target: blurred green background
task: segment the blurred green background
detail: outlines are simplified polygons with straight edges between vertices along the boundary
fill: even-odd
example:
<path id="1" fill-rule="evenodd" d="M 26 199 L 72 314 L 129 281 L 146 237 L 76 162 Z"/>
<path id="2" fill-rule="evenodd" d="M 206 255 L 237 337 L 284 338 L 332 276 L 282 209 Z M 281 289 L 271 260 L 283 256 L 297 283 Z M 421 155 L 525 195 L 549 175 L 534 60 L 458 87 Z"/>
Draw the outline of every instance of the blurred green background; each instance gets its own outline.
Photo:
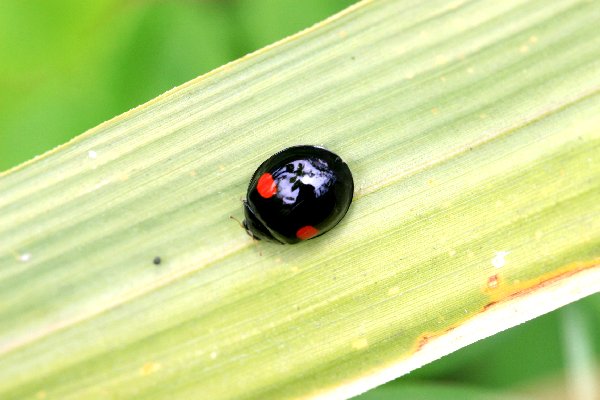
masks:
<path id="1" fill-rule="evenodd" d="M 99 124 L 201 74 L 309 26 L 352 4 L 353 0 L 207 0 L 153 1 L 131 0 L 0 0 L 0 171 L 6 170 L 50 149 Z M 437 399 L 452 398 L 477 399 L 506 398 L 511 393 L 525 394 L 527 398 L 566 398 L 569 385 L 568 375 L 593 363 L 597 371 L 600 348 L 600 296 L 596 295 L 464 349 L 361 397 L 365 399 Z"/>
<path id="2" fill-rule="evenodd" d="M 191 0 L 169 1 L 119 0 L 0 0 L 0 171 L 6 170 L 54 147 L 100 123 L 149 100 L 170 89 L 228 62 L 296 32 L 352 4 L 352 0 Z"/>

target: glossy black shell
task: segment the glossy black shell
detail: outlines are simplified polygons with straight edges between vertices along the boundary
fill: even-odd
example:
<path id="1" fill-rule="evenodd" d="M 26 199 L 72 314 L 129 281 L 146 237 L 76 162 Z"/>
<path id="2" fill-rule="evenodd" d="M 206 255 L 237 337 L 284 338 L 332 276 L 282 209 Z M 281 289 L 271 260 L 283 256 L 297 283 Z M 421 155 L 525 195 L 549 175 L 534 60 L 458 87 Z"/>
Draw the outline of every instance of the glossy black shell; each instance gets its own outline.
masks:
<path id="1" fill-rule="evenodd" d="M 354 187 L 352 175 L 346 163 L 337 155 L 321 147 L 305 145 L 287 148 L 275 154 L 260 165 L 250 181 L 247 193 L 247 199 L 244 203 L 245 215 L 244 227 L 253 238 L 292 244 L 304 240 L 297 235 L 304 226 L 316 228 L 315 238 L 333 228 L 345 215 L 352 201 Z M 266 199 L 257 189 L 259 179 L 266 173 L 270 174 L 276 186 L 276 193 Z"/>

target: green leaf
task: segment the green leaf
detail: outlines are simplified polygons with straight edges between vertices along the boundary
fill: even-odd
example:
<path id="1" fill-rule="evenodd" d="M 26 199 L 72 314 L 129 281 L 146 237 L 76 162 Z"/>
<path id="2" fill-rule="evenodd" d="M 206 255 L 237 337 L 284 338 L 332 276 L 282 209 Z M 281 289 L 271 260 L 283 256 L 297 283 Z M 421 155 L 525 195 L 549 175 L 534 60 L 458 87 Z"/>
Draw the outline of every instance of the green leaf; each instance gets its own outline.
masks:
<path id="1" fill-rule="evenodd" d="M 0 175 L 0 393 L 2 399 L 43 398 L 244 398 L 349 397 L 387 381 L 463 346 L 595 292 L 600 289 L 600 73 L 600 36 L 596 34 L 600 3 L 586 1 L 540 2 L 365 1 L 310 29 L 188 83 L 136 109 L 98 126 L 54 151 Z M 254 169 L 267 157 L 286 146 L 304 143 L 324 145 L 342 156 L 355 174 L 356 191 L 353 205 L 343 222 L 325 236 L 292 247 L 252 241 L 229 216 L 242 217 L 240 198 Z"/>

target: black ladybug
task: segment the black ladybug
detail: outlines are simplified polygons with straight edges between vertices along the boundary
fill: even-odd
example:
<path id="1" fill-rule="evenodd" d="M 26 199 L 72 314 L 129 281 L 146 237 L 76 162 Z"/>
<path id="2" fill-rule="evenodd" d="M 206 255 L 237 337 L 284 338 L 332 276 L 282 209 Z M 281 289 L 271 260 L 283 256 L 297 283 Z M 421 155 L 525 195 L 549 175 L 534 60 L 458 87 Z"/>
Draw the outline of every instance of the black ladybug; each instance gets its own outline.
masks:
<path id="1" fill-rule="evenodd" d="M 252 238 L 292 244 L 318 236 L 333 228 L 345 215 L 352 201 L 354 185 L 352 175 L 346 163 L 337 155 L 321 147 L 306 145 L 287 148 L 273 155 L 259 166 L 250 181 L 247 193 L 247 199 L 244 203 L 245 217 L 243 225 Z"/>

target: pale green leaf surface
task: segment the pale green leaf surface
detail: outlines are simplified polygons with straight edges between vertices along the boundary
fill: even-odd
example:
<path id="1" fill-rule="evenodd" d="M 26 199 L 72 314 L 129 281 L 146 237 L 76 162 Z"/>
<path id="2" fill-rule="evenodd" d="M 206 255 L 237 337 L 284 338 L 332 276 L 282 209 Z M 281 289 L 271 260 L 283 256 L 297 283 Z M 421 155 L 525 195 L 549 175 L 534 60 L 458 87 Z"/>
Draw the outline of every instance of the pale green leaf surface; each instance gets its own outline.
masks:
<path id="1" fill-rule="evenodd" d="M 600 255 L 600 36 L 596 34 L 600 3 L 574 0 L 561 2 L 529 1 L 367 1 L 314 28 L 193 81 L 100 126 L 56 150 L 0 176 L 0 393 L 2 399 L 37 397 L 68 399 L 97 398 L 296 398 L 322 393 L 407 358 L 434 337 L 484 312 L 490 305 L 597 266 Z M 355 202 L 341 225 L 323 237 L 291 247 L 251 241 L 229 215 L 242 217 L 240 198 L 256 165 L 281 148 L 301 143 L 322 144 L 344 157 L 355 175 Z M 164 260 L 159 267 L 151 263 L 156 255 Z"/>

